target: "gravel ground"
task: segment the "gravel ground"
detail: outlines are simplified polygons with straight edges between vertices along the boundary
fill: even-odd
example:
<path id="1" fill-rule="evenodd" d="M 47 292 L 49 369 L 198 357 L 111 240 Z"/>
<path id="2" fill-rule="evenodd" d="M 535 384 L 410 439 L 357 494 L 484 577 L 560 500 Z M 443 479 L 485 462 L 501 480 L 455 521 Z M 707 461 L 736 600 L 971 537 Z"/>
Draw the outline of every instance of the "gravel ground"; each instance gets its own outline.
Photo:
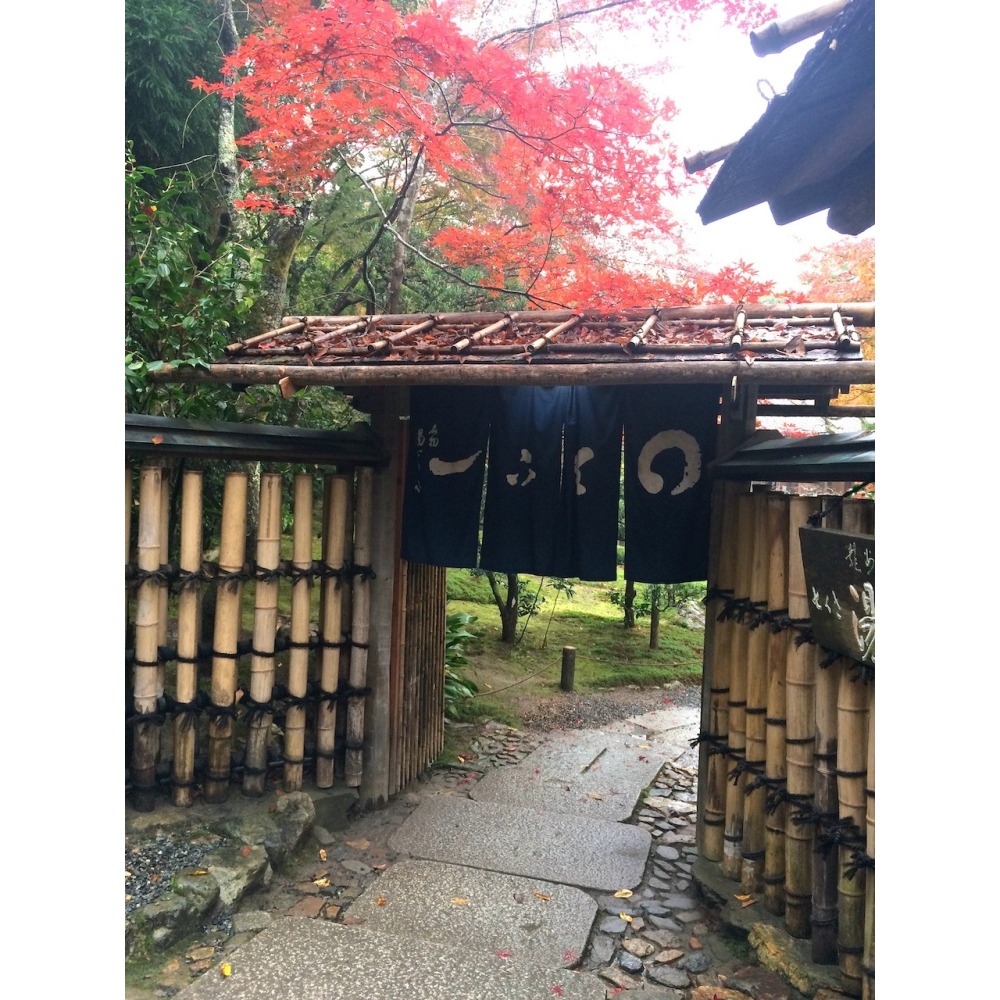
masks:
<path id="1" fill-rule="evenodd" d="M 667 703 L 686 708 L 700 706 L 701 686 L 675 682 L 662 688 L 646 689 L 635 687 L 616 688 L 596 694 L 564 693 L 550 698 L 520 701 L 518 707 L 524 729 L 532 730 L 588 729 L 597 728 L 663 708 Z"/>

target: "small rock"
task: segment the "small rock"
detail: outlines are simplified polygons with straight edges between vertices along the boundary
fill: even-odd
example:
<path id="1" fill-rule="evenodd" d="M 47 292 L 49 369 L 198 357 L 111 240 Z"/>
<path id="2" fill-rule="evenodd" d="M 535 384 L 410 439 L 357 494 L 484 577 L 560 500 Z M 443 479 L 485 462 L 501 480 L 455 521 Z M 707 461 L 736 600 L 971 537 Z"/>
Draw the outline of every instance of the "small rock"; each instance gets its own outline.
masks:
<path id="1" fill-rule="evenodd" d="M 695 974 L 705 972 L 711 964 L 711 958 L 704 950 L 694 952 L 678 962 L 676 967 L 690 972 Z"/>
<path id="2" fill-rule="evenodd" d="M 653 961 L 659 964 L 669 964 L 675 962 L 685 954 L 681 949 L 666 949 L 658 953 L 653 957 Z"/>
<path id="3" fill-rule="evenodd" d="M 619 917 L 609 917 L 599 925 L 599 929 L 602 933 L 609 934 L 620 934 L 624 932 L 628 926 L 627 922 Z"/>
<path id="4" fill-rule="evenodd" d="M 622 941 L 622 948 L 632 955 L 640 959 L 647 957 L 655 950 L 655 946 L 648 942 L 639 938 L 632 937 Z"/>
<path id="5" fill-rule="evenodd" d="M 685 988 L 691 985 L 688 975 L 684 972 L 667 965 L 652 967 L 648 972 L 649 978 L 661 985 L 676 988 Z"/>
<path id="6" fill-rule="evenodd" d="M 643 963 L 639 958 L 627 951 L 618 955 L 618 963 L 621 968 L 630 973 L 638 973 L 643 971 Z"/>

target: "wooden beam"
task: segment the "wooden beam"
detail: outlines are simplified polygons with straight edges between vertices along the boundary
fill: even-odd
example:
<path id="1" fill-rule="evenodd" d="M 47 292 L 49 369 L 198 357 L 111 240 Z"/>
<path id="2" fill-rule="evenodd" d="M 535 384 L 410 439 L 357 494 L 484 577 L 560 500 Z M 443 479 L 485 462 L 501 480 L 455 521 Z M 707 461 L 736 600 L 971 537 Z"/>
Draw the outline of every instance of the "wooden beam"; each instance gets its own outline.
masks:
<path id="1" fill-rule="evenodd" d="M 438 385 L 572 385 L 696 384 L 721 383 L 729 385 L 735 376 L 742 382 L 775 386 L 804 384 L 875 385 L 875 363 L 871 361 L 758 361 L 751 364 L 738 359 L 732 360 L 659 362 L 623 361 L 612 363 L 474 363 L 456 364 L 387 363 L 315 365 L 214 364 L 203 370 L 167 365 L 150 376 L 158 382 L 192 384 L 205 383 L 276 384 L 289 377 L 297 387 L 321 385 L 340 387 Z"/>

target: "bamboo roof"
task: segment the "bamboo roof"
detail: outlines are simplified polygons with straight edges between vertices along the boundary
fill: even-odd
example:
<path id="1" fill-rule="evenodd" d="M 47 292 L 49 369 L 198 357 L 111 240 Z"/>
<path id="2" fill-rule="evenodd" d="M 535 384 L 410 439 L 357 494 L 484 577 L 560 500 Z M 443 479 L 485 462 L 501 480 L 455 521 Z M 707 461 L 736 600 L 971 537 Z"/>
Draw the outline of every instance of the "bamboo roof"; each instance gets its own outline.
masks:
<path id="1" fill-rule="evenodd" d="M 157 377 L 167 381 L 281 385 L 288 392 L 309 385 L 338 386 L 484 384 L 619 384 L 672 382 L 728 383 L 736 376 L 774 387 L 801 386 L 807 396 L 820 386 L 874 385 L 874 363 L 864 360 L 857 328 L 874 326 L 874 303 L 738 305 L 575 311 L 566 310 L 389 315 L 284 317 L 281 327 L 227 346 L 225 359 L 202 369 L 167 366 Z"/>

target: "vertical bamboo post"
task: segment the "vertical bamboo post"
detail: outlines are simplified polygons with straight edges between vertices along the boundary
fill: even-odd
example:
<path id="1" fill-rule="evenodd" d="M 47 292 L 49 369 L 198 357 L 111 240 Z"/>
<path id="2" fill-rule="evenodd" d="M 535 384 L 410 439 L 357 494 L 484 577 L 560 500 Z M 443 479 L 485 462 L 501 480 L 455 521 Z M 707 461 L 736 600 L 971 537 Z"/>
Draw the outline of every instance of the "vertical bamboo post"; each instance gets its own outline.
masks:
<path id="1" fill-rule="evenodd" d="M 731 879 L 739 880 L 741 875 L 744 808 L 746 775 L 742 768 L 745 761 L 745 718 L 747 679 L 747 655 L 749 632 L 745 618 L 732 642 L 730 661 L 729 728 L 729 759 L 734 765 L 727 788 L 726 803 L 726 819 L 722 873 Z M 748 494 L 739 496 L 737 505 L 736 560 L 736 598 L 748 605 L 753 554 L 753 495 Z"/>
<path id="2" fill-rule="evenodd" d="M 791 937 L 808 938 L 811 930 L 813 824 L 794 821 L 798 812 L 812 810 L 814 794 L 815 698 L 816 648 L 812 643 L 797 644 L 797 632 L 792 628 L 787 637 L 786 696 L 787 715 L 786 743 L 787 791 L 791 807 L 787 809 L 786 836 L 785 926 Z M 799 530 L 818 507 L 817 500 L 807 497 L 792 497 L 790 501 L 790 532 L 788 581 L 789 615 L 793 623 L 807 627 L 810 619 Z"/>
<path id="3" fill-rule="evenodd" d="M 287 687 L 289 699 L 285 723 L 283 787 L 286 792 L 301 790 L 302 784 L 306 721 L 306 700 L 309 676 L 309 638 L 311 579 L 309 575 L 312 565 L 313 476 L 307 473 L 295 475 L 294 484 L 293 532 L 292 566 L 295 572 L 292 585 L 291 601 L 290 649 Z"/>
<path id="4" fill-rule="evenodd" d="M 155 714 L 157 710 L 157 685 L 159 666 L 160 603 L 158 582 L 151 576 L 140 581 L 136 602 L 134 656 L 133 709 L 138 716 Z M 137 565 L 140 573 L 154 573 L 159 569 L 161 548 L 161 495 L 162 469 L 155 467 L 144 467 L 140 474 L 140 501 L 137 548 Z M 159 727 L 154 721 L 136 721 L 133 740 L 131 775 L 134 808 L 144 812 L 152 811 L 155 804 L 155 775 L 159 744 Z"/>
<path id="5" fill-rule="evenodd" d="M 444 692 L 444 672 L 439 668 L 432 673 L 433 682 L 432 691 L 432 713 L 434 739 L 431 752 L 431 761 L 439 756 L 444 747 L 444 716 L 443 712 Z M 447 597 L 447 569 L 440 566 L 437 571 L 437 583 L 436 592 L 439 610 L 435 618 L 434 645 L 439 661 L 443 663 L 446 646 L 446 616 L 445 609 Z"/>
<path id="6" fill-rule="evenodd" d="M 739 626 L 729 618 L 714 622 L 714 649 L 711 659 L 711 678 L 707 694 L 709 702 L 707 776 L 704 786 L 701 855 L 710 861 L 719 862 L 723 859 L 728 770 L 730 667 L 734 639 Z M 738 508 L 736 484 L 725 483 L 720 495 L 721 538 L 719 547 L 716 579 L 713 588 L 723 603 L 734 596 L 736 565 L 736 543 Z"/>
<path id="7" fill-rule="evenodd" d="M 870 697 L 866 684 L 855 671 L 844 668 L 841 675 L 837 705 L 840 734 L 836 772 L 841 824 L 853 833 L 853 843 L 841 843 L 839 847 L 839 925 L 837 942 L 843 989 L 852 995 L 862 995 L 864 979 L 863 959 L 865 948 L 866 920 L 866 880 L 863 870 L 850 878 L 844 873 L 852 868 L 854 852 L 866 846 L 866 782 L 870 735 L 869 708 Z M 843 505 L 843 529 L 854 534 L 869 533 L 871 505 L 865 501 L 853 501 Z"/>
<path id="8" fill-rule="evenodd" d="M 170 510 L 170 476 L 165 469 L 161 477 L 160 514 L 161 519 L 159 564 L 162 568 L 169 564 Z M 167 647 L 169 611 L 169 582 L 165 578 L 160 581 L 158 594 L 159 604 L 159 645 Z M 165 691 L 165 664 L 161 661 L 157 669 L 157 695 L 162 698 Z"/>
<path id="9" fill-rule="evenodd" d="M 865 886 L 862 874 L 849 879 L 843 872 L 851 866 L 853 852 L 863 846 L 866 823 L 865 785 L 867 769 L 868 735 L 868 695 L 865 684 L 848 670 L 842 670 L 837 705 L 840 733 L 837 763 L 837 780 L 840 802 L 840 819 L 855 831 L 854 843 L 839 846 L 839 931 L 837 941 L 843 989 L 852 995 L 860 995 L 862 991 L 862 962 L 865 928 Z"/>
<path id="10" fill-rule="evenodd" d="M 869 708 L 867 788 L 866 831 L 866 853 L 872 860 L 873 866 L 866 870 L 865 901 L 865 937 L 862 963 L 863 971 L 862 994 L 863 1000 L 874 1000 L 875 994 L 874 980 L 875 976 L 875 870 L 874 866 L 875 852 L 875 684 L 872 680 L 868 686 Z"/>
<path id="11" fill-rule="evenodd" d="M 351 787 L 357 787 L 361 785 L 363 766 L 365 696 L 362 692 L 367 680 L 368 645 L 370 629 L 370 585 L 373 514 L 373 470 L 368 467 L 358 469 L 355 520 L 355 565 L 360 572 L 356 573 L 353 584 L 352 645 L 350 680 L 350 692 L 348 697 L 345 766 L 345 783 Z"/>
<path id="12" fill-rule="evenodd" d="M 343 554 L 343 563 L 346 567 L 354 564 L 355 505 L 355 474 L 352 468 L 347 474 L 345 498 Z M 352 649 L 346 644 L 340 653 L 338 669 L 338 690 L 346 690 L 349 682 Z M 341 598 L 341 622 L 350 623 L 352 619 L 353 599 L 353 588 L 349 579 L 339 587 Z M 338 712 L 336 720 L 335 737 L 337 745 L 343 747 L 346 741 L 347 714 L 346 710 Z M 338 778 L 344 779 L 344 756 L 342 752 L 335 760 L 335 773 Z"/>
<path id="13" fill-rule="evenodd" d="M 194 574 L 182 585 L 178 599 L 177 673 L 176 694 L 179 710 L 174 720 L 174 744 L 172 801 L 177 807 L 191 806 L 195 772 L 197 717 L 195 703 L 198 687 L 198 638 L 200 634 L 200 585 L 196 575 L 202 567 L 202 496 L 203 476 L 200 471 L 188 470 L 183 474 L 179 568 L 183 574 Z"/>
<path id="14" fill-rule="evenodd" d="M 260 475 L 260 485 L 256 560 L 255 607 L 250 681 L 247 741 L 242 788 L 243 795 L 260 797 L 264 792 L 267 773 L 268 746 L 272 719 L 271 703 L 275 677 L 274 649 L 276 636 L 279 583 L 277 572 L 280 563 L 282 486 L 282 474 L 273 472 Z"/>
<path id="15" fill-rule="evenodd" d="M 327 580 L 322 592 L 320 674 L 319 683 L 320 691 L 316 727 L 316 783 L 319 788 L 333 787 L 335 774 L 335 738 L 341 645 L 343 641 L 342 631 L 340 578 L 331 576 Z M 324 557 L 328 571 L 340 573 L 344 570 L 344 521 L 346 510 L 347 478 L 341 475 L 327 476 L 326 507 L 324 514 Z"/>
<path id="16" fill-rule="evenodd" d="M 766 729 L 766 778 L 771 799 L 766 806 L 764 883 L 765 905 L 770 912 L 779 915 L 784 914 L 785 846 L 786 810 L 783 797 L 786 783 L 786 697 L 785 684 L 787 649 L 787 634 L 781 629 L 772 629 L 768 638 L 768 683 Z M 788 533 L 788 497 L 782 494 L 770 494 L 767 503 L 768 536 L 770 545 L 768 569 L 768 607 L 773 615 L 787 614 L 788 604 L 787 579 L 789 538 Z"/>
<path id="17" fill-rule="evenodd" d="M 125 470 L 125 565 L 127 570 L 129 564 L 131 544 L 132 506 L 133 500 L 133 475 L 131 466 L 126 463 Z M 128 585 L 125 591 L 125 634 L 128 635 L 130 598 Z"/>
<path id="18" fill-rule="evenodd" d="M 747 639 L 747 686 L 745 716 L 745 756 L 746 772 L 751 778 L 745 789 L 743 833 L 741 852 L 741 888 L 744 893 L 756 893 L 762 888 L 765 853 L 764 814 L 766 791 L 764 780 L 766 761 L 766 723 L 768 676 L 767 669 L 768 631 L 757 616 L 765 612 L 768 595 L 768 561 L 770 554 L 767 514 L 767 494 L 752 493 L 752 554 L 749 595 L 752 606 Z"/>
<path id="19" fill-rule="evenodd" d="M 822 835 L 836 825 L 839 812 L 837 789 L 838 716 L 837 697 L 841 674 L 839 659 L 821 668 L 818 656 L 815 686 L 816 743 L 815 750 L 814 800 L 818 835 Z M 813 857 L 813 885 L 811 947 L 811 959 L 818 964 L 830 964 L 837 961 L 838 911 L 838 850 L 822 847 Z M 831 508 L 823 524 L 828 528 L 840 528 L 839 509 Z"/>
<path id="20" fill-rule="evenodd" d="M 246 473 L 233 471 L 226 474 L 223 490 L 222 523 L 214 631 L 210 697 L 211 705 L 207 737 L 207 764 L 204 792 L 206 802 L 218 803 L 227 800 L 229 791 L 234 724 L 238 642 L 240 629 L 243 586 L 241 576 L 245 559 L 248 477 Z"/>

